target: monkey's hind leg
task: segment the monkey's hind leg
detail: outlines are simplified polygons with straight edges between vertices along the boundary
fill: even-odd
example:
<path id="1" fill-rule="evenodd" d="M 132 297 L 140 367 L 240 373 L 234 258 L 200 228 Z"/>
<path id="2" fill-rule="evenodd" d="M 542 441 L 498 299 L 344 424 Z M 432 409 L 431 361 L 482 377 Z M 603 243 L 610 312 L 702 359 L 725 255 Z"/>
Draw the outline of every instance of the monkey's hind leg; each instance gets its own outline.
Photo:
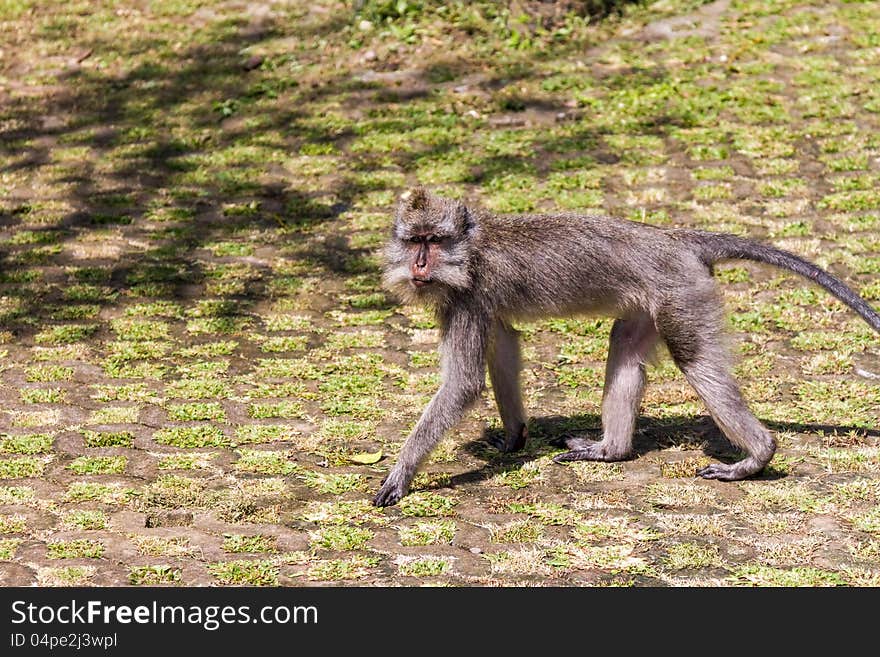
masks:
<path id="1" fill-rule="evenodd" d="M 521 363 L 518 332 L 499 319 L 493 327 L 493 338 L 488 360 L 490 378 L 495 398 L 505 431 L 504 438 L 491 438 L 487 441 L 502 452 L 513 452 L 521 450 L 525 445 L 528 436 L 526 418 L 521 395 L 520 376 Z"/>
<path id="2" fill-rule="evenodd" d="M 686 377 L 705 403 L 719 428 L 732 443 L 747 453 L 746 458 L 731 464 L 714 463 L 697 471 L 697 475 L 709 479 L 732 481 L 743 479 L 760 472 L 770 461 L 775 451 L 776 443 L 771 434 L 751 412 L 744 401 L 739 388 L 727 369 L 714 363 L 698 362 L 682 367 Z"/>
<path id="3" fill-rule="evenodd" d="M 598 442 L 577 438 L 567 438 L 566 444 L 571 451 L 555 456 L 554 461 L 559 462 L 584 460 L 599 461 L 618 461 L 628 458 L 632 452 L 632 441 L 640 405 L 646 381 L 645 363 L 659 339 L 652 318 L 643 315 L 629 319 L 617 319 L 612 327 L 605 379 L 602 408 L 603 439 Z"/>
<path id="4" fill-rule="evenodd" d="M 732 374 L 728 364 L 727 354 L 717 337 L 718 333 L 710 330 L 699 340 L 683 348 L 675 339 L 664 335 L 674 360 L 689 382 L 695 389 L 724 435 L 735 445 L 747 453 L 746 458 L 731 464 L 714 463 L 697 471 L 696 475 L 709 479 L 728 481 L 740 480 L 760 472 L 770 461 L 777 446 L 772 435 L 750 411 Z"/>

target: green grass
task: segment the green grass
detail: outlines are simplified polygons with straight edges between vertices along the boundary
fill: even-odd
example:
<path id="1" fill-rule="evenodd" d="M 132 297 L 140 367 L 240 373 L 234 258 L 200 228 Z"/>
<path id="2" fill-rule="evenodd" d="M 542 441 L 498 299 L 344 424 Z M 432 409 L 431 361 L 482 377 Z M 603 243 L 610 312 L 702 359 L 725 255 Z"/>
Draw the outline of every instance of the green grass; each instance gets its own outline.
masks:
<path id="1" fill-rule="evenodd" d="M 416 492 L 410 494 L 401 501 L 399 505 L 400 512 L 406 516 L 421 517 L 446 516 L 451 515 L 457 501 L 445 496 L 439 494 L 427 492 Z"/>
<path id="2" fill-rule="evenodd" d="M 492 541 L 498 543 L 533 543 L 539 541 L 543 538 L 544 533 L 542 525 L 528 520 L 518 520 L 493 529 L 492 534 Z"/>
<path id="3" fill-rule="evenodd" d="M 27 529 L 27 522 L 25 517 L 16 515 L 0 515 L 0 534 L 16 534 L 25 533 Z"/>
<path id="4" fill-rule="evenodd" d="M 133 383 L 135 384 L 111 385 L 100 385 L 90 386 L 93 391 L 92 398 L 98 401 L 104 402 L 115 401 L 151 401 L 155 399 L 155 394 L 151 392 L 146 384 L 142 383 Z"/>
<path id="5" fill-rule="evenodd" d="M 508 509 L 512 512 L 517 513 L 524 513 L 543 524 L 552 526 L 559 525 L 568 525 L 578 521 L 578 514 L 572 510 L 560 504 L 540 502 L 526 504 L 524 503 L 513 503 L 508 505 Z"/>
<path id="6" fill-rule="evenodd" d="M 9 561 L 14 558 L 17 548 L 22 543 L 21 539 L 0 539 L 0 560 L 5 561 Z"/>
<path id="7" fill-rule="evenodd" d="M 400 575 L 411 577 L 436 577 L 448 573 L 452 566 L 450 560 L 436 557 L 421 557 L 400 564 L 398 570 Z"/>
<path id="8" fill-rule="evenodd" d="M 131 569 L 129 575 L 129 584 L 136 586 L 155 586 L 165 584 L 178 584 L 181 580 L 182 574 L 180 569 L 169 566 L 161 565 L 150 565 L 146 566 L 138 566 Z"/>
<path id="9" fill-rule="evenodd" d="M 107 518 L 105 512 L 98 510 L 84 510 L 72 510 L 63 514 L 62 521 L 63 526 L 70 529 L 89 530 L 98 530 L 107 528 Z"/>
<path id="10" fill-rule="evenodd" d="M 180 349 L 177 353 L 180 357 L 186 357 L 190 358 L 195 357 L 206 358 L 232 355 L 240 344 L 236 341 L 227 340 L 225 341 L 208 342 Z"/>
<path id="11" fill-rule="evenodd" d="M 34 340 L 35 344 L 52 345 L 67 344 L 81 341 L 87 339 L 93 335 L 99 327 L 96 325 L 66 325 L 48 328 L 34 336 Z"/>
<path id="12" fill-rule="evenodd" d="M 64 495 L 63 501 L 68 502 L 97 501 L 107 504 L 119 504 L 124 503 L 137 494 L 136 490 L 129 488 L 125 488 L 117 484 L 105 484 L 92 481 L 77 481 L 69 485 Z"/>
<path id="13" fill-rule="evenodd" d="M 733 576 L 739 582 L 752 585 L 786 587 L 830 587 L 847 585 L 846 579 L 838 573 L 832 572 L 811 567 L 798 567 L 787 569 L 756 565 L 745 565 L 735 570 Z"/>
<path id="14" fill-rule="evenodd" d="M 275 537 L 260 535 L 250 535 L 226 534 L 224 536 L 223 547 L 224 551 L 232 553 L 254 553 L 277 552 L 276 541 Z"/>
<path id="15" fill-rule="evenodd" d="M 283 418 L 288 419 L 305 418 L 304 408 L 302 402 L 290 400 L 273 403 L 257 403 L 251 404 L 248 408 L 248 415 L 255 419 L 260 419 Z"/>
<path id="16" fill-rule="evenodd" d="M 278 586 L 279 567 L 271 561 L 257 561 L 235 560 L 233 561 L 217 562 L 208 564 L 207 569 L 218 584 L 225 585 L 250 586 Z"/>
<path id="17" fill-rule="evenodd" d="M 82 432 L 86 447 L 131 447 L 135 437 L 129 432 L 102 432 L 87 430 Z"/>
<path id="18" fill-rule="evenodd" d="M 225 381 L 208 378 L 195 378 L 174 381 L 168 384 L 165 389 L 165 394 L 168 398 L 175 399 L 220 399 L 230 396 L 229 386 Z"/>
<path id="19" fill-rule="evenodd" d="M 19 395 L 23 403 L 37 404 L 42 403 L 62 403 L 66 401 L 67 397 L 67 391 L 60 388 L 27 388 L 19 391 Z"/>
<path id="20" fill-rule="evenodd" d="M 270 336 L 264 338 L 260 346 L 261 352 L 270 353 L 303 351 L 307 348 L 308 338 L 304 336 Z"/>
<path id="21" fill-rule="evenodd" d="M 136 341 L 166 339 L 169 335 L 169 327 L 167 323 L 154 320 L 144 320 L 132 318 L 120 318 L 110 321 L 110 328 L 121 340 Z"/>
<path id="22" fill-rule="evenodd" d="M 237 471 L 273 475 L 286 475 L 298 471 L 298 465 L 290 460 L 291 453 L 284 451 L 273 451 L 242 449 L 237 452 L 239 457 L 234 466 Z"/>
<path id="23" fill-rule="evenodd" d="M 215 500 L 215 495 L 210 491 L 206 491 L 206 481 L 202 479 L 162 473 L 151 484 L 142 491 L 138 501 L 146 508 L 195 508 L 206 507 Z"/>
<path id="24" fill-rule="evenodd" d="M 207 402 L 192 402 L 194 403 L 169 405 L 167 409 L 169 418 L 174 421 L 188 421 L 211 420 L 225 421 L 226 417 L 225 413 L 221 405 L 217 403 Z"/>
<path id="25" fill-rule="evenodd" d="M 307 486 L 320 493 L 329 494 L 340 495 L 348 491 L 363 489 L 364 479 L 362 475 L 355 473 L 322 473 L 309 470 L 300 473 Z"/>
<path id="26" fill-rule="evenodd" d="M 136 534 L 132 534 L 129 537 L 135 545 L 139 554 L 146 556 L 159 557 L 183 557 L 192 555 L 193 549 L 189 544 L 189 538 L 180 536 L 165 537 Z"/>
<path id="27" fill-rule="evenodd" d="M 193 454 L 182 453 L 163 456 L 157 463 L 158 468 L 164 470 L 170 470 L 179 469 L 183 470 L 200 469 L 208 467 L 211 455 L 203 453 Z"/>
<path id="28" fill-rule="evenodd" d="M 116 407 L 106 407 L 95 410 L 89 417 L 89 422 L 95 424 L 132 424 L 137 422 L 140 409 L 136 406 L 120 406 Z"/>
<path id="29" fill-rule="evenodd" d="M 251 444 L 266 443 L 290 440 L 294 435 L 292 431 L 289 427 L 282 425 L 243 425 L 236 428 L 235 433 L 235 441 L 239 444 Z"/>
<path id="30" fill-rule="evenodd" d="M 96 572 L 96 568 L 92 566 L 67 566 L 56 568 L 42 568 L 38 574 L 37 580 L 40 585 L 47 586 L 84 586 L 89 584 Z"/>
<path id="31" fill-rule="evenodd" d="M 541 463 L 537 461 L 528 461 L 519 467 L 511 468 L 505 470 L 496 475 L 493 479 L 496 483 L 503 485 L 515 490 L 522 489 L 541 479 Z"/>
<path id="32" fill-rule="evenodd" d="M 73 373 L 73 368 L 68 366 L 40 364 L 25 368 L 26 381 L 31 382 L 45 382 L 68 381 L 72 379 Z"/>
<path id="33" fill-rule="evenodd" d="M 46 544 L 48 558 L 53 559 L 86 558 L 90 558 L 97 559 L 102 557 L 105 551 L 105 547 L 101 542 L 87 539 L 77 539 L 68 541 L 51 541 Z"/>
<path id="34" fill-rule="evenodd" d="M 308 503 L 299 518 L 307 522 L 312 522 L 321 525 L 339 525 L 351 522 L 359 524 L 365 521 L 378 521 L 377 511 L 364 499 L 358 500 L 314 501 Z"/>
<path id="35" fill-rule="evenodd" d="M 358 555 L 349 559 L 341 559 L 320 561 L 309 567 L 306 578 L 311 581 L 331 581 L 358 580 L 369 576 L 378 561 L 377 557 L 367 557 Z"/>
<path id="36" fill-rule="evenodd" d="M 54 425 L 58 423 L 60 416 L 60 411 L 55 409 L 48 409 L 46 410 L 20 411 L 11 412 L 11 424 L 13 427 L 34 428 Z"/>
<path id="37" fill-rule="evenodd" d="M 35 494 L 32 488 L 25 486 L 0 486 L 0 504 L 24 504 L 33 500 Z"/>
<path id="38" fill-rule="evenodd" d="M 152 438 L 159 444 L 182 448 L 222 447 L 229 444 L 229 440 L 220 428 L 212 425 L 199 425 L 201 426 L 170 427 L 156 431 Z"/>
<path id="39" fill-rule="evenodd" d="M 677 570 L 682 569 L 695 569 L 715 567 L 722 565 L 718 546 L 710 544 L 686 543 L 681 543 L 670 546 L 667 552 L 667 556 L 664 564 L 671 569 Z"/>
<path id="40" fill-rule="evenodd" d="M 19 454 L 29 455 L 49 453 L 52 449 L 54 438 L 53 434 L 26 434 L 22 435 L 4 435 L 0 436 L 0 453 Z"/>
<path id="41" fill-rule="evenodd" d="M 440 521 L 428 521 L 416 522 L 413 526 L 401 527 L 398 532 L 400 544 L 404 546 L 419 546 L 441 544 L 451 544 L 455 534 L 456 528 L 455 522 L 450 520 L 442 520 Z"/>
<path id="42" fill-rule="evenodd" d="M 360 549 L 365 547 L 367 543 L 374 535 L 372 531 L 368 529 L 354 526 L 337 525 L 323 528 L 312 534 L 311 541 L 312 548 L 320 548 L 339 551 L 344 551 Z"/>
<path id="43" fill-rule="evenodd" d="M 4 459 L 0 459 L 0 479 L 13 479 L 33 477 L 38 477 L 43 474 L 46 464 L 45 460 L 35 457 L 19 457 L 21 458 Z"/>
<path id="44" fill-rule="evenodd" d="M 79 475 L 110 474 L 122 474 L 127 464 L 127 458 L 124 456 L 110 456 L 106 457 L 80 457 L 73 460 L 66 468 Z"/>

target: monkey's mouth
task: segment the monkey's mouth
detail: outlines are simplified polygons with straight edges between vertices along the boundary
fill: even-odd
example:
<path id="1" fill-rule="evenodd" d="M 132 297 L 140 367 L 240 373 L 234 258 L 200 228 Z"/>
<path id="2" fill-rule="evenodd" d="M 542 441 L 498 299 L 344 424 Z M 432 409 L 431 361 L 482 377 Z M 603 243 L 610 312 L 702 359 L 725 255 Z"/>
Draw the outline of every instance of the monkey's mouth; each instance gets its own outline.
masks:
<path id="1" fill-rule="evenodd" d="M 420 288 L 428 285 L 432 283 L 432 280 L 428 279 L 412 278 L 411 281 L 416 288 Z"/>

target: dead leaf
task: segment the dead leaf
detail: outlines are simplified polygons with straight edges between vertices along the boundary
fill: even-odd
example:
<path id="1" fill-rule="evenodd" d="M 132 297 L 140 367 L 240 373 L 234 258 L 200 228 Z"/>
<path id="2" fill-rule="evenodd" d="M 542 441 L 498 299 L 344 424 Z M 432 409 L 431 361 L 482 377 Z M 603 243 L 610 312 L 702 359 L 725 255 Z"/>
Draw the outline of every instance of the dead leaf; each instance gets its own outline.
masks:
<path id="1" fill-rule="evenodd" d="M 378 450 L 380 451 L 369 453 L 371 452 L 362 452 L 354 454 L 349 457 L 350 461 L 361 464 L 373 464 L 378 462 L 383 456 L 383 450 Z"/>

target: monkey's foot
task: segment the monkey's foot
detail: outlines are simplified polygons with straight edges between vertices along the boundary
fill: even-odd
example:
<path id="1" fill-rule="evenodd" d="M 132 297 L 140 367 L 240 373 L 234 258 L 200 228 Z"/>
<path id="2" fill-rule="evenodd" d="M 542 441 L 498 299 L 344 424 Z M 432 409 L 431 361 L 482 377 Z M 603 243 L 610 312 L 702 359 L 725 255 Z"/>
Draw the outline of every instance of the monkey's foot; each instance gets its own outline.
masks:
<path id="1" fill-rule="evenodd" d="M 567 437 L 564 441 L 566 446 L 571 450 L 562 454 L 555 456 L 553 460 L 558 463 L 585 460 L 593 461 L 612 462 L 626 459 L 630 453 L 621 453 L 615 450 L 610 450 L 604 441 L 592 441 L 587 439 L 574 437 Z"/>
<path id="2" fill-rule="evenodd" d="M 751 457 L 749 457 L 738 462 L 731 464 L 723 464 L 719 463 L 711 464 L 697 471 L 695 475 L 708 479 L 715 479 L 723 481 L 734 481 L 744 479 L 762 471 L 765 465 L 765 463 Z"/>
<path id="3" fill-rule="evenodd" d="M 406 494 L 408 490 L 408 480 L 404 477 L 393 471 L 383 480 L 382 485 L 372 501 L 373 505 L 379 507 L 393 506 L 399 502 Z"/>
<path id="4" fill-rule="evenodd" d="M 503 453 L 509 453 L 522 450 L 525 446 L 528 436 L 528 430 L 526 425 L 522 424 L 518 432 L 511 434 L 506 434 L 502 437 L 490 437 L 486 439 L 488 443 Z"/>

